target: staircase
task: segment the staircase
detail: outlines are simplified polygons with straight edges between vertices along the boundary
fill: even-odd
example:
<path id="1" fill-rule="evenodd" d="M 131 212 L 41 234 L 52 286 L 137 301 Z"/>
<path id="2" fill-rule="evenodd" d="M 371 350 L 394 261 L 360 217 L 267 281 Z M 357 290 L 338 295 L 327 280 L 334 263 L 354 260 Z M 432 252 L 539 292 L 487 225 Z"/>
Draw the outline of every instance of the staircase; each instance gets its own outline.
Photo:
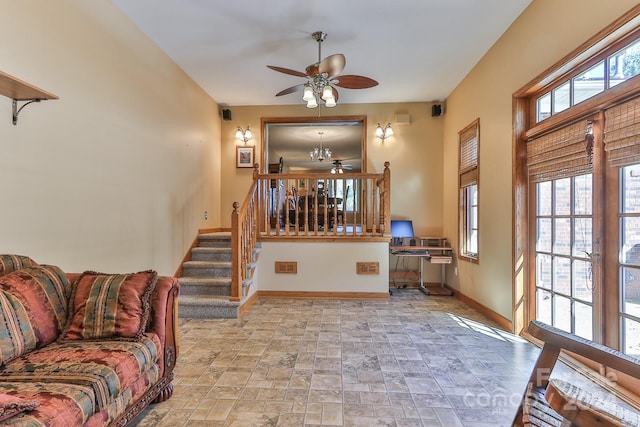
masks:
<path id="1" fill-rule="evenodd" d="M 191 254 L 191 261 L 183 262 L 183 273 L 179 280 L 181 287 L 179 299 L 179 318 L 198 318 L 213 319 L 217 318 L 232 319 L 239 318 L 239 309 L 244 302 L 232 302 L 228 300 L 231 294 L 231 234 L 227 232 L 204 233 L 198 236 L 198 246 L 193 248 Z M 254 251 L 254 261 L 250 265 L 249 278 L 243 284 L 243 290 L 251 284 L 255 265 L 255 260 L 258 251 Z"/>

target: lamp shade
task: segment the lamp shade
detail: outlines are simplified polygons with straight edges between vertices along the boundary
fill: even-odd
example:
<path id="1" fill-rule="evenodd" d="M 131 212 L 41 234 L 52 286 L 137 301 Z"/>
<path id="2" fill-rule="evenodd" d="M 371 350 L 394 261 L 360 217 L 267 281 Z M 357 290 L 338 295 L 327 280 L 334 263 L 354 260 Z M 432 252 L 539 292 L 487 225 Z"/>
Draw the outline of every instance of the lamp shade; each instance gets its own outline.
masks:
<path id="1" fill-rule="evenodd" d="M 333 98 L 334 98 L 333 93 L 333 91 L 330 85 L 325 85 L 327 86 L 324 86 L 322 94 L 322 99 L 326 101 L 327 100 Z"/>
<path id="2" fill-rule="evenodd" d="M 315 99 L 315 94 L 314 96 L 313 90 L 310 85 L 305 85 L 303 95 L 303 100 L 308 102 L 314 99 Z"/>

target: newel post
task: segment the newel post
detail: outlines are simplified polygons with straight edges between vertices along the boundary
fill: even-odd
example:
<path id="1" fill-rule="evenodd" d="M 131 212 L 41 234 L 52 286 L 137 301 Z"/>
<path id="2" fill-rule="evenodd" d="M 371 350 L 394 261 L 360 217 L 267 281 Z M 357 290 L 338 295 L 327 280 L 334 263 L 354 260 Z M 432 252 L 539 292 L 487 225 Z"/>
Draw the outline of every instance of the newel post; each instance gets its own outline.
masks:
<path id="1" fill-rule="evenodd" d="M 384 214 L 384 235 L 390 235 L 390 222 L 391 202 L 391 198 L 390 167 L 390 162 L 386 161 L 384 164 L 384 170 L 383 174 L 384 178 Z"/>
<path id="2" fill-rule="evenodd" d="M 234 202 L 231 221 L 231 292 L 230 301 L 241 301 L 241 296 L 240 292 L 242 279 L 240 258 L 241 240 L 241 232 L 239 220 L 240 206 L 238 202 Z"/>

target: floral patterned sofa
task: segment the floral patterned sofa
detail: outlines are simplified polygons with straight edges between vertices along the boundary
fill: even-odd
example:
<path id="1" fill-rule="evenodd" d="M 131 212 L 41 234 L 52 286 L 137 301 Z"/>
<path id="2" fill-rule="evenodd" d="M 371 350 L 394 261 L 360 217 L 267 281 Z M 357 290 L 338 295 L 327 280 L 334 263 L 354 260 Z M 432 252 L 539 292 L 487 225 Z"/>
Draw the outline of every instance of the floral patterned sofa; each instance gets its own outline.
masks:
<path id="1" fill-rule="evenodd" d="M 172 395 L 173 370 L 177 356 L 176 315 L 179 286 L 177 279 L 170 277 L 158 277 L 153 270 L 130 274 L 102 274 L 93 272 L 66 274 L 59 267 L 38 264 L 26 256 L 0 255 L 0 426 L 125 426 L 151 403 L 164 401 Z"/>

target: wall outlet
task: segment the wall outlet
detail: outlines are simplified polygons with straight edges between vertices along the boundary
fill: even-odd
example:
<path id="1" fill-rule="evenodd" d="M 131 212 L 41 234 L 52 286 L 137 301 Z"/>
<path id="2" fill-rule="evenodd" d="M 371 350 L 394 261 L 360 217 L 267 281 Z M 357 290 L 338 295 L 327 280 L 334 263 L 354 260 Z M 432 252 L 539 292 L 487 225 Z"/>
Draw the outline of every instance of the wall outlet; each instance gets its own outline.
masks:
<path id="1" fill-rule="evenodd" d="M 204 219 L 207 220 L 208 218 L 208 211 L 204 211 Z"/>
<path id="2" fill-rule="evenodd" d="M 454 267 L 454 275 L 457 276 L 458 274 L 458 268 L 456 267 Z"/>

